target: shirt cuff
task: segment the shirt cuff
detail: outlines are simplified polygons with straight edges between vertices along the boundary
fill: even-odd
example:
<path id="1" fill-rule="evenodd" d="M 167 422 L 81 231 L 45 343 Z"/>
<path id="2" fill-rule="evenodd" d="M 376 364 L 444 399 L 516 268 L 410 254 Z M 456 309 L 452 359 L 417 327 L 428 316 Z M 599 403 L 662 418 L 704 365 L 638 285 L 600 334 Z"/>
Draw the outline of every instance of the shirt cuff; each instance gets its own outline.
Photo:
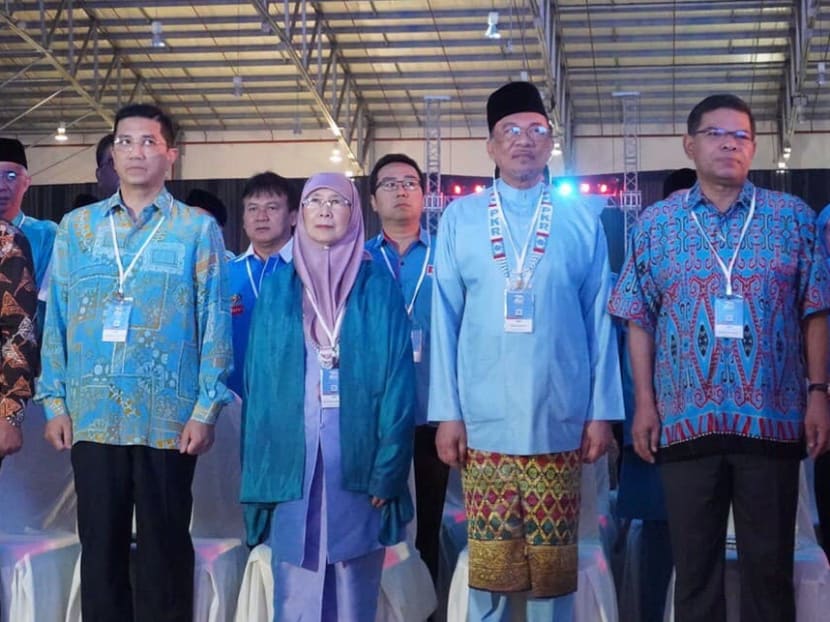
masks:
<path id="1" fill-rule="evenodd" d="M 64 400 L 63 398 L 46 398 L 42 400 L 45 416 L 47 421 L 49 421 L 59 416 L 63 415 L 70 416 Z"/>

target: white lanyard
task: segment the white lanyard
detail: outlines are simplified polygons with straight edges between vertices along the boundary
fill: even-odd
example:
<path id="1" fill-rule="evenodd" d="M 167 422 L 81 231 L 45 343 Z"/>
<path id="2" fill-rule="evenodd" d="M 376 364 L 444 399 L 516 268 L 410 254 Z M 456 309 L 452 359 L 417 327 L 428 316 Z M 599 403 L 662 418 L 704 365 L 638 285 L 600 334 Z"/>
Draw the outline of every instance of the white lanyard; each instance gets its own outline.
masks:
<path id="1" fill-rule="evenodd" d="M 245 261 L 250 285 L 255 298 L 257 300 L 261 289 L 263 279 L 266 274 L 271 259 L 270 257 L 265 260 L 264 265 L 259 277 L 258 284 L 255 283 L 250 265 L 249 256 Z"/>
<path id="2" fill-rule="evenodd" d="M 345 308 L 341 310 L 336 319 L 334 328 L 332 329 L 328 327 L 320 312 L 317 304 L 309 289 L 307 287 L 305 291 L 308 298 L 315 313 L 316 317 L 320 324 L 329 341 L 329 346 L 336 354 L 338 341 L 343 319 Z"/>
<path id="3" fill-rule="evenodd" d="M 718 252 L 705 232 L 699 221 L 695 212 L 690 209 L 690 214 L 711 251 L 726 280 L 726 296 L 730 298 L 733 294 L 733 290 L 731 280 L 731 275 L 741 246 L 755 212 L 756 202 L 756 190 L 754 187 L 751 201 L 750 208 L 742 228 L 739 239 L 728 265 L 724 263 L 720 257 Z M 687 191 L 684 203 L 687 202 L 690 191 Z"/>
<path id="4" fill-rule="evenodd" d="M 494 260 L 501 266 L 509 282 L 511 275 L 503 243 L 502 224 L 504 227 L 506 236 L 512 247 L 517 259 L 517 274 L 520 280 L 520 290 L 525 270 L 524 264 L 528 250 L 533 242 L 530 262 L 526 270 L 528 274 L 527 282 L 523 286 L 528 287 L 536 266 L 544 254 L 550 233 L 553 207 L 548 192 L 548 188 L 543 188 L 524 244 L 520 253 L 515 244 L 504 215 L 499 194 L 494 180 L 488 211 L 488 224 L 490 232 L 491 248 Z"/>
<path id="5" fill-rule="evenodd" d="M 425 278 L 429 263 L 430 251 L 430 245 L 427 245 L 425 253 L 425 257 L 422 266 L 419 277 L 416 283 L 415 288 L 410 301 L 406 306 L 406 310 L 409 317 L 411 317 L 414 309 L 414 305 L 421 287 Z M 381 240 L 380 251 L 390 272 L 394 278 L 398 278 L 396 274 L 386 252 Z M 382 238 L 382 234 L 378 237 Z"/>
<path id="6" fill-rule="evenodd" d="M 118 270 L 118 280 L 119 278 L 118 293 L 119 297 L 124 297 L 124 283 L 138 260 L 145 250 L 166 218 L 162 215 L 155 227 L 144 242 L 125 270 L 122 263 L 120 251 L 118 245 L 115 228 L 113 215 L 111 211 L 109 216 L 114 250 L 114 255 Z"/>

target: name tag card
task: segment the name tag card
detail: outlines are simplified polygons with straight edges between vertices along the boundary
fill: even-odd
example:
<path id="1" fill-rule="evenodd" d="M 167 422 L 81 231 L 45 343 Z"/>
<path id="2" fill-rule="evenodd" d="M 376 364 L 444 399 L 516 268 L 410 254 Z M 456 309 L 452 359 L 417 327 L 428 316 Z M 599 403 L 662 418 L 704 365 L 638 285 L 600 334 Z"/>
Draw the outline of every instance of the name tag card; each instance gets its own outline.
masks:
<path id="1" fill-rule="evenodd" d="M 719 297 L 714 299 L 715 315 L 715 336 L 718 338 L 742 339 L 744 327 L 744 308 L 745 306 L 743 298 L 736 296 L 730 297 Z"/>
<path id="2" fill-rule="evenodd" d="M 106 302 L 103 313 L 103 326 L 102 341 L 107 342 L 126 342 L 133 300 L 131 297 L 118 300 L 110 300 Z"/>
<path id="3" fill-rule="evenodd" d="M 411 330 L 411 339 L 414 363 L 419 363 L 422 361 L 423 351 L 424 334 L 423 330 L 419 328 L 416 328 Z"/>
<path id="4" fill-rule="evenodd" d="M 533 295 L 529 290 L 505 290 L 505 310 L 504 331 L 510 333 L 533 333 L 534 300 Z"/>
<path id="5" fill-rule="evenodd" d="M 320 369 L 321 406 L 324 408 L 339 408 L 340 404 L 339 391 L 339 369 L 335 368 L 327 369 Z"/>

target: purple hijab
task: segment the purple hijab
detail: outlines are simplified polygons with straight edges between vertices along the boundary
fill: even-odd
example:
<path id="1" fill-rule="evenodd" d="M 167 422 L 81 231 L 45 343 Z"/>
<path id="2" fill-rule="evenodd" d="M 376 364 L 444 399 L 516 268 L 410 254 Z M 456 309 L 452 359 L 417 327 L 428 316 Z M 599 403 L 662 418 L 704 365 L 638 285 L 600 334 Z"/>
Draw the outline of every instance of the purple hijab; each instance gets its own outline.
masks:
<path id="1" fill-rule="evenodd" d="M 333 331 L 337 315 L 345 305 L 348 296 L 354 284 L 364 253 L 365 238 L 360 197 L 353 183 L 344 175 L 337 173 L 320 173 L 309 178 L 303 189 L 301 199 L 305 200 L 314 191 L 323 188 L 335 191 L 351 202 L 350 218 L 347 229 L 343 237 L 329 246 L 324 246 L 310 238 L 306 230 L 304 208 L 299 209 L 293 251 L 293 262 L 297 273 L 304 286 L 314 298 L 323 319 L 329 328 Z M 307 295 L 303 294 L 303 322 L 306 335 L 319 345 L 328 346 L 328 338 L 324 329 L 320 326 Z"/>

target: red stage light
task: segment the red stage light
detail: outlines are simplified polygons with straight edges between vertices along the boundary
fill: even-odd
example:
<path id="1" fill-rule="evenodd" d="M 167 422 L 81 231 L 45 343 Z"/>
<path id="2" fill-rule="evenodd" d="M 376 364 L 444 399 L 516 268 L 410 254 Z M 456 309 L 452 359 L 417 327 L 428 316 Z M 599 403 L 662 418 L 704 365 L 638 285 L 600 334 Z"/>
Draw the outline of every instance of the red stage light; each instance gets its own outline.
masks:
<path id="1" fill-rule="evenodd" d="M 608 185 L 604 183 L 601 183 L 598 188 L 601 195 L 602 194 L 607 194 L 609 189 L 608 190 Z"/>
<path id="2" fill-rule="evenodd" d="M 484 190 L 485 186 L 481 184 L 477 184 L 475 187 L 475 192 L 478 193 L 482 192 Z"/>
<path id="3" fill-rule="evenodd" d="M 453 187 L 453 194 L 457 195 L 461 195 L 462 193 L 462 188 L 459 184 L 455 184 Z"/>
<path id="4" fill-rule="evenodd" d="M 580 193 L 585 194 L 591 193 L 590 192 L 591 188 L 590 184 L 586 182 L 582 182 L 579 186 Z"/>

